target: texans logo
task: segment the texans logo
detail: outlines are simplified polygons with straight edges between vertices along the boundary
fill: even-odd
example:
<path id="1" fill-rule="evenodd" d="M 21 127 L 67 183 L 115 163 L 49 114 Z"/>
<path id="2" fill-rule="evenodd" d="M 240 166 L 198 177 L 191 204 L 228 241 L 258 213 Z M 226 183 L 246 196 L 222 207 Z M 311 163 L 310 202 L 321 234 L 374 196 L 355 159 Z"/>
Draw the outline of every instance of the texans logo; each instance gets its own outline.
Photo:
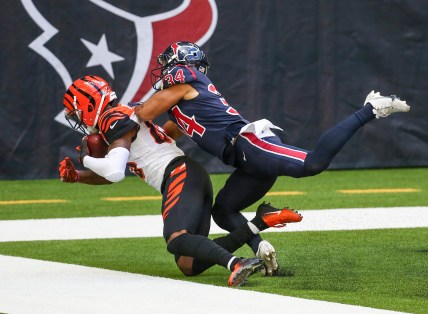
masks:
<path id="1" fill-rule="evenodd" d="M 20 0 L 29 15 L 41 29 L 41 34 L 28 46 L 48 62 L 57 72 L 67 89 L 76 78 L 89 74 L 98 75 L 110 82 L 117 94 L 122 96 L 121 103 L 146 100 L 154 91 L 151 84 L 150 72 L 156 65 L 156 58 L 171 43 L 182 40 L 190 41 L 202 46 L 212 35 L 217 23 L 217 8 L 214 0 L 184 0 L 178 7 L 170 7 L 167 11 L 149 15 L 137 11 L 144 11 L 145 1 L 130 12 L 118 6 L 120 2 L 116 1 L 117 6 L 103 0 L 74 0 L 72 4 L 79 2 L 78 11 L 68 9 L 69 0 L 54 2 L 58 9 L 52 10 L 52 6 L 44 0 Z M 69 127 L 64 117 L 63 110 L 54 119 Z"/>

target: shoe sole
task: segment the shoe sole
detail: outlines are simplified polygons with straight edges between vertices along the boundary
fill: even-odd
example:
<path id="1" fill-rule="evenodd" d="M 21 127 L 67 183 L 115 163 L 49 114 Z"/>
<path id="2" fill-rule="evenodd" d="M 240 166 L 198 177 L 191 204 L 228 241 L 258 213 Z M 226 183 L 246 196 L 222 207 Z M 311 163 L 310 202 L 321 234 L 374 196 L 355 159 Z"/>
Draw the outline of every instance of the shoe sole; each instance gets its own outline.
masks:
<path id="1" fill-rule="evenodd" d="M 276 261 L 276 254 L 275 252 L 271 252 L 265 256 L 270 259 L 268 260 L 263 260 L 264 262 L 264 273 L 262 268 L 262 273 L 266 276 L 273 276 L 273 275 L 278 268 L 278 264 L 277 264 L 275 269 L 273 261 L 275 259 Z"/>
<path id="2" fill-rule="evenodd" d="M 365 104 L 369 103 L 373 106 L 375 111 L 384 109 L 386 108 L 382 108 L 376 109 L 372 102 L 370 101 L 377 101 L 383 99 L 390 99 L 391 103 L 390 105 L 391 109 L 391 111 L 387 116 L 393 113 L 404 112 L 409 112 L 410 110 L 410 106 L 404 101 L 394 95 L 390 96 L 383 96 L 373 95 L 372 97 L 368 97 L 371 95 L 369 95 L 366 100 Z"/>
<path id="3" fill-rule="evenodd" d="M 259 271 L 260 271 L 263 266 L 263 262 L 261 260 L 259 263 L 245 266 L 232 273 L 228 282 L 228 285 L 232 287 L 240 286 L 245 283 L 246 279 L 250 276 Z"/>
<path id="4" fill-rule="evenodd" d="M 366 103 L 366 104 L 370 103 L 374 108 L 374 106 L 371 102 L 387 98 L 392 99 L 389 106 L 397 110 L 397 112 L 406 112 L 410 111 L 410 106 L 406 104 L 406 102 L 396 98 L 395 99 L 391 97 L 374 97 L 376 98 L 369 99 Z M 378 109 L 382 109 L 384 108 L 380 108 Z"/>

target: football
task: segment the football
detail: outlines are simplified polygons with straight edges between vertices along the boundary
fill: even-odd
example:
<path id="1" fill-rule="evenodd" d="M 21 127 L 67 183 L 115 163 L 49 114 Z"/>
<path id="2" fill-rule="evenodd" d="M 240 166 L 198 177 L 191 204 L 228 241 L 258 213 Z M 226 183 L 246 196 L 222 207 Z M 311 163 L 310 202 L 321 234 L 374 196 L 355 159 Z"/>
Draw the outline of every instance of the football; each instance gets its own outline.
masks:
<path id="1" fill-rule="evenodd" d="M 108 145 L 104 140 L 100 133 L 94 133 L 87 135 L 87 137 L 88 155 L 92 157 L 99 158 L 103 158 L 108 152 Z"/>

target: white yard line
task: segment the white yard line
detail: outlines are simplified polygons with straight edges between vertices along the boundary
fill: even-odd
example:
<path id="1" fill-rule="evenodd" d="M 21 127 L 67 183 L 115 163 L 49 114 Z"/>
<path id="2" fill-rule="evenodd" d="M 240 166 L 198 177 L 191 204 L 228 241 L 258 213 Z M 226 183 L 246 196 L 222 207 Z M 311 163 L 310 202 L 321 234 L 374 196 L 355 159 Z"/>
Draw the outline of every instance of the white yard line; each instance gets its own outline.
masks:
<path id="1" fill-rule="evenodd" d="M 380 313 L 394 313 L 394 312 L 350 305 L 289 297 L 223 287 L 219 287 L 169 279 L 73 265 L 0 255 L 0 312 L 25 314 L 29 313 L 34 314 L 41 313 L 45 314 L 112 313 L 144 313 L 204 314 L 277 313 Z"/>
<path id="2" fill-rule="evenodd" d="M 310 300 L 194 283 L 95 268 L 0 255 L 0 312 L 11 313 L 59 313 L 63 314 L 72 313 L 187 313 L 222 314 L 261 313 L 394 313 L 389 311 L 314 300 Z M 137 237 L 149 237 L 162 236 L 162 221 L 160 216 L 145 216 L 110 217 L 0 221 L 0 242 L 17 241 Z M 409 207 L 407 208 L 375 208 L 353 209 L 315 210 L 301 211 L 304 217 L 302 222 L 279 229 L 269 228 L 269 232 L 290 232 L 324 230 L 347 230 L 428 227 L 428 207 Z M 224 233 L 221 229 L 214 224 L 210 233 Z M 254 217 L 254 213 L 245 213 L 248 218 Z"/>
<path id="3" fill-rule="evenodd" d="M 0 242 L 19 241 L 50 240 L 109 238 L 156 237 L 162 237 L 162 218 L 158 215 L 151 215 L 147 216 L 130 216 L 108 217 L 49 219 L 11 220 L 0 221 Z M 333 230 L 351 230 L 372 229 L 428 227 L 428 207 L 395 207 L 391 208 L 372 208 L 317 210 L 300 211 L 304 217 L 301 223 L 290 224 L 284 228 L 270 228 L 267 232 L 287 232 Z M 213 223 L 210 234 L 216 234 L 226 232 Z M 253 218 L 255 213 L 244 213 L 247 218 Z"/>

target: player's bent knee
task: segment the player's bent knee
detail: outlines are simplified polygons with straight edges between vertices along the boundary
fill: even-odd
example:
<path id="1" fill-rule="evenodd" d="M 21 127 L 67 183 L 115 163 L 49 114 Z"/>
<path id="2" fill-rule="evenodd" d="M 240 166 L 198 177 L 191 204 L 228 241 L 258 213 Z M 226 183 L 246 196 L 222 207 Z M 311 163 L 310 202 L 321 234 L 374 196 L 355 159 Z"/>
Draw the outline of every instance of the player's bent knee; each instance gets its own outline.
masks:
<path id="1" fill-rule="evenodd" d="M 193 268 L 193 257 L 184 256 L 180 256 L 180 257 L 177 262 L 177 265 L 181 272 L 186 276 L 194 276 L 192 268 Z"/>
<path id="2" fill-rule="evenodd" d="M 187 276 L 194 276 L 192 269 L 193 265 L 193 257 L 186 256 L 182 255 L 184 248 L 186 245 L 187 239 L 189 235 L 185 229 L 180 231 L 176 232 L 171 235 L 168 240 L 167 247 L 168 252 L 172 254 L 176 255 L 176 263 L 178 267 L 183 274 Z M 178 258 L 177 260 L 177 256 L 179 256 Z"/>

